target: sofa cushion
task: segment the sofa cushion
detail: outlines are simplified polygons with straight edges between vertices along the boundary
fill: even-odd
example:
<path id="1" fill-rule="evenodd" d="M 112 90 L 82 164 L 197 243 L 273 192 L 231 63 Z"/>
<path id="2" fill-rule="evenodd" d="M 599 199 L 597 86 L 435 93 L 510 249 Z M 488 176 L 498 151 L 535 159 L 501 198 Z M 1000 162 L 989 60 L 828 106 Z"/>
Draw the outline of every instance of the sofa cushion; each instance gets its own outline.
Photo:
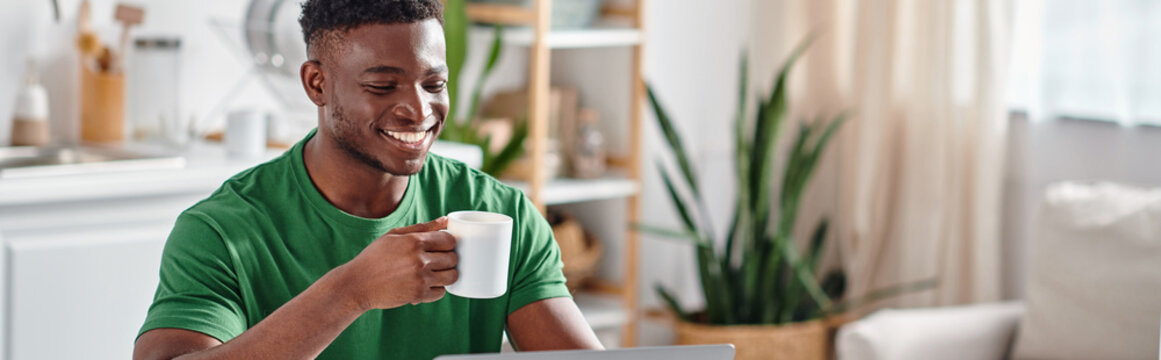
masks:
<path id="1" fill-rule="evenodd" d="M 1161 323 L 1161 189 L 1145 190 L 1109 183 L 1060 183 L 1049 186 L 1041 206 L 1034 234 L 1029 244 L 1029 267 L 1025 298 L 1027 310 L 1021 322 L 1014 356 L 1018 359 L 1158 359 L 1159 327 Z"/>
<path id="2" fill-rule="evenodd" d="M 836 342 L 838 360 L 910 360 L 933 359 L 964 360 L 992 360 L 1004 358 L 1011 349 L 1011 342 L 1023 309 L 1022 303 L 989 303 L 965 306 L 909 309 L 886 309 L 878 311 L 868 317 L 846 325 L 840 329 Z"/>

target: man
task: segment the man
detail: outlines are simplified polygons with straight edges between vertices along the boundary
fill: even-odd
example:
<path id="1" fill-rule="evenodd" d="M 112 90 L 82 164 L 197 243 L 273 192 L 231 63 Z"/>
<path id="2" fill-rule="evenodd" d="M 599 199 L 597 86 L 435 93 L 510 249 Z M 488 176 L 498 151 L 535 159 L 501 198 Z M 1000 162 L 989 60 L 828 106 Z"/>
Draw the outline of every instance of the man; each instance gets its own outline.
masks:
<path id="1" fill-rule="evenodd" d="M 310 60 L 301 66 L 301 80 L 309 98 L 318 106 L 318 128 L 280 157 L 234 176 L 212 195 L 180 214 L 164 250 L 157 294 L 136 342 L 135 359 L 309 359 L 429 359 L 440 354 L 499 351 L 503 330 L 519 350 L 602 348 L 565 289 L 559 253 L 547 224 L 522 193 L 460 163 L 426 153 L 443 126 L 449 105 L 440 0 L 308 0 L 303 4 L 302 25 Z M 446 213 L 467 208 L 509 214 L 514 220 L 508 292 L 497 299 L 468 299 L 446 294 L 443 287 L 457 280 L 455 238 L 445 232 Z"/>

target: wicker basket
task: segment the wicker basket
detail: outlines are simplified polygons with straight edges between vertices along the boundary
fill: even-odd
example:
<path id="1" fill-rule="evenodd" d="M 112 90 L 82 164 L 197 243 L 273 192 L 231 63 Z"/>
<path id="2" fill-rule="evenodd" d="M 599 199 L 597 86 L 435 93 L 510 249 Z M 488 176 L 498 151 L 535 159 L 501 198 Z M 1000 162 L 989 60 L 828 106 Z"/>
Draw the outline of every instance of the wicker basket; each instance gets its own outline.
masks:
<path id="1" fill-rule="evenodd" d="M 599 240 L 594 236 L 585 232 L 578 221 L 563 213 L 553 211 L 549 213 L 549 220 L 552 225 L 553 232 L 561 252 L 562 261 L 564 265 L 562 270 L 567 280 L 566 284 L 573 293 L 595 274 L 603 249 Z"/>
<path id="2" fill-rule="evenodd" d="M 826 360 L 828 353 L 828 336 L 829 329 L 825 320 L 815 320 L 806 322 L 783 325 L 712 325 L 698 324 L 681 321 L 677 321 L 677 342 L 681 345 L 714 344 L 734 344 L 736 351 L 735 360 L 781 359 Z"/>

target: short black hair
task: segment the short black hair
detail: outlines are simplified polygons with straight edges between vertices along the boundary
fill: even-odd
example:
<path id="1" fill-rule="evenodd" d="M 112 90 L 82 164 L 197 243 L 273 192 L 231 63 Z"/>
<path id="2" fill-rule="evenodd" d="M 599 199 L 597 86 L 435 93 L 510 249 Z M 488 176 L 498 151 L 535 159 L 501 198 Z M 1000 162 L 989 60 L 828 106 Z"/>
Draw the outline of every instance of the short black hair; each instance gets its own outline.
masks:
<path id="1" fill-rule="evenodd" d="M 413 23 L 433 18 L 443 24 L 443 7 L 440 0 L 307 0 L 302 3 L 302 11 L 299 20 L 307 47 L 309 52 L 314 44 L 329 35 L 335 35 L 366 24 L 382 24 Z"/>

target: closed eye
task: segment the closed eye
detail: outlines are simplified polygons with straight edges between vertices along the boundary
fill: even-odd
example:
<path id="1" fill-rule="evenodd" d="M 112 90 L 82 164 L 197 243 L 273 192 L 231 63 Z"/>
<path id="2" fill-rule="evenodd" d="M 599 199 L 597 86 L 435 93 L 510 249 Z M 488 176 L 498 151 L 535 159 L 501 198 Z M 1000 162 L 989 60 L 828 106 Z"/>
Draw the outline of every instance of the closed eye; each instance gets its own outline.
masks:
<path id="1" fill-rule="evenodd" d="M 438 93 L 442 91 L 446 88 L 446 81 L 441 81 L 440 83 L 434 84 L 425 85 L 424 87 L 430 92 L 434 93 Z"/>
<path id="2" fill-rule="evenodd" d="M 389 91 L 395 90 L 396 86 L 394 85 L 379 86 L 373 85 L 365 85 L 369 88 L 375 90 L 384 92 Z"/>

